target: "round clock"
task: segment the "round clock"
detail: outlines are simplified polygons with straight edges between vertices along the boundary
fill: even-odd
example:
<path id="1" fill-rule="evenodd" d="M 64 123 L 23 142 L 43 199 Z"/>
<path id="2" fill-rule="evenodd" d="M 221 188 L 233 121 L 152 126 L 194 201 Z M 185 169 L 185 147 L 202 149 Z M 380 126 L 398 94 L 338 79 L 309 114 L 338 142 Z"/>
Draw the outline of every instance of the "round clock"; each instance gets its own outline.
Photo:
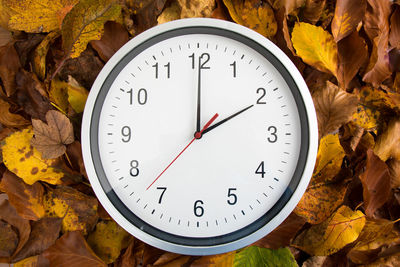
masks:
<path id="1" fill-rule="evenodd" d="M 184 19 L 160 25 L 140 34 L 125 45 L 108 61 L 95 81 L 88 98 L 83 116 L 82 139 L 84 161 L 91 184 L 100 202 L 115 221 L 134 236 L 151 245 L 172 252 L 195 255 L 217 254 L 241 248 L 263 237 L 280 224 L 296 206 L 307 186 L 313 171 L 318 143 L 316 115 L 308 89 L 300 74 L 285 54 L 266 38 L 251 30 L 233 23 L 214 19 Z"/>

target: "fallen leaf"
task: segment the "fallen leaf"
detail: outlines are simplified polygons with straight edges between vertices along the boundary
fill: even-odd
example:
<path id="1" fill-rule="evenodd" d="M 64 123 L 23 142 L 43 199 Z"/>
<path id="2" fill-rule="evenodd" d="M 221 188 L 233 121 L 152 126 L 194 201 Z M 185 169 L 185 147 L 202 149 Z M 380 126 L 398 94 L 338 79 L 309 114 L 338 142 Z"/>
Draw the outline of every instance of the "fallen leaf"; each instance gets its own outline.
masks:
<path id="1" fill-rule="evenodd" d="M 31 185 L 40 180 L 52 184 L 60 183 L 60 180 L 64 175 L 61 169 L 57 168 L 58 161 L 53 159 L 43 159 L 39 151 L 32 147 L 30 143 L 33 136 L 33 132 L 31 128 L 29 128 L 15 132 L 3 140 L 4 144 L 2 147 L 2 155 L 4 163 L 8 169 L 19 177 L 23 179 L 25 183 Z"/>
<path id="2" fill-rule="evenodd" d="M 10 41 L 12 40 L 11 35 L 11 33 L 7 30 L 1 27 L 0 28 L 0 47 L 5 45 Z"/>
<path id="3" fill-rule="evenodd" d="M 317 156 L 317 161 L 315 169 L 309 185 L 306 191 L 294 210 L 297 215 L 303 217 L 308 223 L 317 224 L 322 222 L 329 218 L 334 211 L 342 204 L 346 191 L 346 183 L 342 182 L 332 182 L 333 178 L 339 173 L 345 153 L 339 141 L 338 134 L 331 134 L 324 137 L 320 140 L 320 144 Z"/>
<path id="4" fill-rule="evenodd" d="M 181 9 L 181 8 L 178 2 L 176 1 L 172 1 L 163 11 L 158 17 L 157 19 L 157 23 L 160 24 L 175 20 L 180 19 Z"/>
<path id="5" fill-rule="evenodd" d="M 54 245 L 47 249 L 43 254 L 50 262 L 50 266 L 70 266 L 93 267 L 97 267 L 99 266 L 104 267 L 108 266 L 99 258 L 98 258 L 88 245 L 82 235 L 79 231 L 75 231 L 66 233 L 60 238 L 56 241 Z"/>
<path id="6" fill-rule="evenodd" d="M 370 62 L 366 73 L 364 74 L 363 81 L 371 83 L 375 86 L 377 86 L 390 76 L 391 72 L 389 67 L 388 56 L 389 21 L 389 17 L 391 9 L 390 6 L 391 4 L 389 0 L 367 0 L 369 6 L 364 17 L 364 28 L 373 45 L 372 54 L 370 58 Z"/>
<path id="7" fill-rule="evenodd" d="M 37 256 L 35 256 L 29 257 L 20 261 L 17 262 L 12 266 L 17 267 L 50 267 L 48 260 L 41 255 Z"/>
<path id="8" fill-rule="evenodd" d="M 10 104 L 2 99 L 0 99 L 0 121 L 4 126 L 20 128 L 24 127 L 30 124 L 30 122 L 20 115 L 16 114 L 10 112 Z"/>
<path id="9" fill-rule="evenodd" d="M 224 20 L 229 20 L 229 14 L 225 7 L 223 3 L 223 0 L 216 0 L 216 3 L 217 7 L 212 11 L 211 16 L 212 18 Z"/>
<path id="10" fill-rule="evenodd" d="M 357 112 L 353 114 L 353 118 L 354 123 L 363 128 L 368 130 L 372 130 L 376 128 L 378 126 L 378 122 L 380 117 L 380 113 L 378 109 L 372 109 L 362 104 L 358 104 L 357 108 Z"/>
<path id="11" fill-rule="evenodd" d="M 17 92 L 16 91 L 17 102 L 24 110 L 28 114 L 34 119 L 38 119 L 45 120 L 45 116 L 48 110 L 53 109 L 48 98 L 47 93 L 44 88 L 42 84 L 33 73 L 30 73 L 24 70 L 22 70 L 16 74 L 16 78 Z"/>
<path id="12" fill-rule="evenodd" d="M 7 5 L 3 4 L 4 0 L 3 0 L 1 1 L 0 2 L 0 27 L 7 29 L 8 27 L 8 23 L 11 15 L 15 14 L 15 12 L 7 7 Z"/>
<path id="13" fill-rule="evenodd" d="M 259 240 L 253 244 L 254 246 L 273 249 L 277 249 L 283 247 L 289 246 L 291 241 L 295 236 L 300 229 L 304 226 L 305 222 L 304 218 L 297 216 L 293 211 L 283 222 L 270 233 L 266 236 Z"/>
<path id="14" fill-rule="evenodd" d="M 399 146 L 400 138 L 400 120 L 394 119 L 389 122 L 389 123 L 385 131 L 378 136 L 374 150 L 374 152 L 382 161 L 386 161 L 391 157 L 397 158 L 395 159 L 400 160 L 400 150 Z"/>
<path id="15" fill-rule="evenodd" d="M 26 1 L 10 0 L 6 1 L 8 8 L 12 9 L 16 14 L 12 15 L 9 21 L 8 25 L 10 29 L 14 30 L 37 33 L 44 32 L 48 32 L 60 29 L 63 20 L 65 16 L 79 0 L 58 0 L 54 1 L 50 0 L 30 0 Z"/>
<path id="16" fill-rule="evenodd" d="M 367 5 L 365 0 L 354 0 L 350 1 L 342 0 L 337 0 L 336 4 L 335 13 L 332 23 L 331 27 L 332 29 L 332 33 L 336 42 L 338 42 L 347 36 L 354 32 L 357 26 L 361 21 L 364 16 Z"/>
<path id="17" fill-rule="evenodd" d="M 335 85 L 327 81 L 326 88 L 322 90 L 317 91 L 312 95 L 315 107 L 317 113 L 318 125 L 318 130 L 321 137 L 338 130 L 338 128 L 352 119 L 353 114 L 356 110 L 358 101 L 357 96 L 350 94 L 345 91 L 340 89 Z"/>
<path id="18" fill-rule="evenodd" d="M 375 211 L 379 208 L 388 200 L 391 188 L 390 185 L 390 177 L 388 168 L 386 164 L 378 158 L 370 148 L 367 153 L 367 160 L 366 169 L 364 173 L 360 176 L 363 186 L 363 196 L 364 200 L 365 212 L 369 217 L 373 217 Z"/>
<path id="19" fill-rule="evenodd" d="M 45 37 L 45 35 L 41 34 L 32 34 L 24 32 L 21 32 L 17 35 L 16 33 L 13 37 L 14 41 L 14 46 L 18 54 L 21 65 L 26 69 L 29 70 L 31 69 L 31 64 L 32 54 L 37 46 L 40 44 Z"/>
<path id="20" fill-rule="evenodd" d="M 265 248 L 261 248 L 254 246 L 250 246 L 236 253 L 233 266 L 235 267 L 246 266 L 263 266 L 267 267 L 280 266 L 286 266 L 288 267 L 293 266 L 298 266 L 293 256 L 288 248 L 283 248 L 275 250 Z"/>
<path id="21" fill-rule="evenodd" d="M 323 12 L 326 2 L 326 0 L 305 0 L 305 5 L 303 11 L 304 20 L 313 24 L 315 24 L 320 18 Z"/>
<path id="22" fill-rule="evenodd" d="M 55 32 L 50 32 L 42 41 L 37 47 L 34 52 L 33 68 L 34 68 L 36 74 L 40 80 L 44 80 L 46 76 L 46 60 L 48 51 L 51 44 L 57 38 L 61 35 L 58 31 L 53 31 Z"/>
<path id="23" fill-rule="evenodd" d="M 365 129 L 358 125 L 353 122 L 349 122 L 341 127 L 339 131 L 339 136 L 340 142 L 345 152 L 350 155 L 354 153 L 357 149 L 359 144 L 363 137 L 365 132 Z"/>
<path id="24" fill-rule="evenodd" d="M 18 55 L 12 43 L 0 47 L 0 77 L 6 93 L 8 97 L 12 95 L 15 92 L 16 82 L 15 83 L 16 74 L 21 67 Z"/>
<path id="25" fill-rule="evenodd" d="M 97 1 L 89 0 L 80 0 L 65 17 L 63 21 L 61 30 L 63 41 L 63 48 L 66 54 L 66 57 L 76 58 L 85 50 L 88 43 L 93 40 L 100 40 L 104 29 L 104 22 L 111 20 L 115 20 L 121 15 L 121 6 L 112 0 L 101 0 Z"/>
<path id="26" fill-rule="evenodd" d="M 31 230 L 30 226 L 29 221 L 24 219 L 18 215 L 14 207 L 9 204 L 8 200 L 4 200 L 0 205 L 0 219 L 6 222 L 17 230 L 18 238 L 18 244 L 14 250 L 12 255 L 6 259 L 0 259 L 1 262 L 11 262 L 11 260 L 22 248 L 28 240 Z"/>
<path id="27" fill-rule="evenodd" d="M 90 246 L 97 255 L 107 264 L 114 262 L 119 256 L 122 249 L 125 249 L 129 244 L 130 238 L 131 240 L 131 235 L 113 221 L 104 221 L 97 223 L 95 231 L 94 231 L 88 236 L 87 241 Z"/>
<path id="28" fill-rule="evenodd" d="M 266 3 L 260 0 L 224 0 L 223 2 L 227 8 L 233 20 L 237 23 L 252 29 L 256 31 L 266 37 L 269 38 L 273 37 L 277 31 L 277 25 L 272 8 Z"/>
<path id="29" fill-rule="evenodd" d="M 270 3 L 275 10 L 278 10 L 282 8 L 285 10 L 285 15 L 288 15 L 294 13 L 294 11 L 295 11 L 304 5 L 305 5 L 306 0 L 273 0 L 275 1 L 270 1 Z"/>
<path id="30" fill-rule="evenodd" d="M 354 242 L 360 234 L 365 224 L 365 215 L 360 211 L 354 211 L 346 206 L 341 206 L 329 219 L 304 231 L 297 236 L 292 245 L 306 252 L 311 255 L 323 256 L 330 255 L 338 251 L 348 244 Z"/>
<path id="31" fill-rule="evenodd" d="M 386 162 L 388 164 L 391 180 L 390 184 L 392 189 L 400 187 L 400 161 L 396 159 L 392 159 Z"/>
<path id="32" fill-rule="evenodd" d="M 132 10 L 134 14 L 133 18 L 135 23 L 135 29 L 137 34 L 142 32 L 151 27 L 155 26 L 157 23 L 157 18 L 162 12 L 167 1 L 165 0 L 130 0 L 132 1 L 127 1 L 128 7 Z"/>
<path id="33" fill-rule="evenodd" d="M 65 113 L 67 114 L 69 105 L 68 98 L 68 83 L 60 80 L 58 78 L 54 78 L 51 82 L 49 94 L 50 101 L 54 104 Z"/>
<path id="34" fill-rule="evenodd" d="M 212 12 L 215 8 L 215 0 L 193 0 L 189 1 L 183 0 L 177 0 L 181 7 L 181 11 L 180 18 L 202 17 L 211 17 Z"/>
<path id="35" fill-rule="evenodd" d="M 96 198 L 87 195 L 67 186 L 60 186 L 55 189 L 50 191 L 45 195 L 44 204 L 47 216 L 54 217 L 63 218 L 62 223 L 62 232 L 75 231 L 80 230 L 85 234 L 91 231 L 96 223 L 98 218 L 97 212 L 98 202 Z"/>
<path id="36" fill-rule="evenodd" d="M 355 31 L 338 42 L 338 73 L 337 77 L 340 84 L 342 88 L 348 88 L 350 81 L 355 77 L 359 70 L 364 64 L 368 58 L 368 51 L 367 46 L 363 38 L 360 37 L 357 31 Z"/>
<path id="37" fill-rule="evenodd" d="M 59 111 L 51 110 L 47 112 L 46 117 L 47 124 L 39 120 L 32 119 L 32 124 L 35 137 L 31 141 L 31 145 L 39 151 L 42 155 L 42 159 L 51 159 L 56 158 L 64 154 L 66 150 L 65 145 L 70 144 L 74 141 L 73 127 L 69 119 Z"/>
<path id="38" fill-rule="evenodd" d="M 393 47 L 400 48 L 400 7 L 399 5 L 395 5 L 394 7 L 394 11 L 391 16 L 390 19 L 390 29 L 389 40 L 391 47 Z"/>
<path id="39" fill-rule="evenodd" d="M 292 34 L 292 42 L 298 56 L 306 63 L 323 72 L 331 73 L 336 76 L 337 74 L 337 45 L 330 33 L 326 31 L 321 27 L 302 22 L 295 24 Z"/>
<path id="40" fill-rule="evenodd" d="M 78 82 L 71 76 L 69 76 L 67 89 L 68 97 L 68 101 L 75 112 L 80 113 L 84 111 L 85 104 L 89 93 L 84 87 L 80 86 Z"/>
<path id="41" fill-rule="evenodd" d="M 82 149 L 81 145 L 78 140 L 73 142 L 73 143 L 67 146 L 67 150 L 66 152 L 69 156 L 72 166 L 72 168 L 81 174 L 87 179 L 88 179 L 88 177 L 85 170 L 84 161 L 83 163 Z"/>
<path id="42" fill-rule="evenodd" d="M 381 266 L 388 267 L 395 267 L 400 265 L 400 253 L 396 253 L 398 254 L 391 255 L 387 257 L 380 258 L 374 262 L 370 264 L 366 265 L 366 267 L 383 267 Z"/>
<path id="43" fill-rule="evenodd" d="M 235 257 L 235 251 L 230 252 L 216 255 L 206 256 L 201 257 L 201 258 L 194 261 L 189 265 L 192 267 L 213 266 L 220 267 L 228 267 L 233 266 L 234 261 Z"/>
<path id="44" fill-rule="evenodd" d="M 381 113 L 386 112 L 384 113 L 389 113 L 394 111 L 396 112 L 400 112 L 399 106 L 393 98 L 386 92 L 380 89 L 377 89 L 370 86 L 364 86 L 359 90 L 358 94 L 362 105 L 365 106 L 374 111 L 377 110 Z"/>
<path id="45" fill-rule="evenodd" d="M 96 51 L 104 62 L 107 62 L 115 52 L 119 50 L 119 48 L 129 41 L 129 34 L 127 30 L 120 24 L 112 21 L 107 21 L 104 26 L 104 33 L 100 40 L 94 40 L 90 42 L 91 45 Z"/>
<path id="46" fill-rule="evenodd" d="M 152 266 L 156 265 L 159 261 L 160 257 L 165 254 L 173 254 L 175 253 L 169 253 L 159 249 L 150 246 L 144 243 L 137 239 L 132 239 L 129 245 L 123 254 L 119 257 L 115 263 L 115 267 L 128 267 L 141 265 L 144 266 Z M 180 256 L 179 254 L 175 254 L 176 255 Z M 164 264 L 165 262 L 161 263 Z"/>
<path id="47" fill-rule="evenodd" d="M 13 230 L 11 225 L 5 222 L 1 221 L 0 222 L 0 259 L 3 258 L 10 258 L 15 250 L 18 244 L 18 234 Z"/>
<path id="48" fill-rule="evenodd" d="M 7 193 L 10 202 L 15 208 L 19 215 L 24 219 L 36 221 L 43 217 L 45 213 L 43 205 L 43 198 L 44 190 L 42 185 L 37 182 L 32 185 L 28 185 L 23 182 L 23 180 L 11 172 L 7 170 L 3 175 L 0 185 L 1 190 Z"/>
<path id="49" fill-rule="evenodd" d="M 14 257 L 13 261 L 19 261 L 25 258 L 38 255 L 50 247 L 58 239 L 61 228 L 61 218 L 43 218 L 40 220 L 32 223 L 31 227 L 32 227 L 31 233 L 28 240 L 24 246 L 18 254 Z"/>

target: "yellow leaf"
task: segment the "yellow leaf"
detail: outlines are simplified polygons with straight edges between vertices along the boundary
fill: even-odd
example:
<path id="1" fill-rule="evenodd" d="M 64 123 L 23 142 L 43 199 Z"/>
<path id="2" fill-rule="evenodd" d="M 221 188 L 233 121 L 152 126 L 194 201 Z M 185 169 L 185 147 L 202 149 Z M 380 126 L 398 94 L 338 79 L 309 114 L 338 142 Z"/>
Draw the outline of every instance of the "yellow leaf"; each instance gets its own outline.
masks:
<path id="1" fill-rule="evenodd" d="M 52 184 L 56 184 L 60 183 L 60 179 L 65 175 L 61 170 L 57 168 L 58 160 L 52 159 L 42 160 L 41 153 L 31 146 L 30 142 L 33 136 L 33 132 L 31 127 L 28 128 L 14 133 L 4 139 L 4 143 L 2 147 L 2 154 L 4 163 L 9 170 L 24 180 L 24 182 L 30 185 L 40 180 Z"/>
<path id="2" fill-rule="evenodd" d="M 97 224 L 95 230 L 89 236 L 87 240 L 88 243 L 96 254 L 107 264 L 114 262 L 119 256 L 122 249 L 126 248 L 129 244 L 130 238 L 131 240 L 131 235 L 113 221 L 102 221 Z"/>
<path id="3" fill-rule="evenodd" d="M 38 258 L 40 257 L 38 254 L 37 256 L 33 256 L 29 257 L 17 262 L 12 266 L 17 267 L 40 267 L 40 262 L 39 264 L 40 259 Z"/>
<path id="4" fill-rule="evenodd" d="M 292 34 L 292 42 L 298 56 L 301 57 L 304 62 L 323 72 L 331 73 L 336 76 L 337 74 L 337 54 L 338 54 L 336 42 L 334 40 L 332 35 L 321 27 L 302 22 L 295 24 Z"/>
<path id="5" fill-rule="evenodd" d="M 175 20 L 180 19 L 181 11 L 181 7 L 178 3 L 178 2 L 173 1 L 169 6 L 164 9 L 162 13 L 158 16 L 157 20 L 158 24 L 160 24 Z"/>
<path id="6" fill-rule="evenodd" d="M 22 1 L 18 0 L 7 0 L 6 3 L 7 7 L 15 12 L 11 17 L 8 25 L 10 29 L 35 33 L 48 32 L 60 29 L 62 21 L 67 14 L 79 0 L 26 0 Z"/>
<path id="7" fill-rule="evenodd" d="M 340 143 L 338 134 L 329 134 L 320 140 L 319 148 L 317 156 L 317 166 L 314 172 L 313 176 L 314 178 L 321 177 L 325 180 L 330 180 L 340 171 L 341 167 L 342 161 L 345 155 L 345 153 Z"/>
<path id="8" fill-rule="evenodd" d="M 34 57 L 33 64 L 35 72 L 40 79 L 43 80 L 45 79 L 46 71 L 46 57 L 51 43 L 60 35 L 58 31 L 53 31 L 55 32 L 50 32 L 42 41 L 37 47 L 34 52 Z"/>
<path id="9" fill-rule="evenodd" d="M 64 51 L 73 58 L 77 57 L 85 50 L 88 43 L 93 40 L 100 40 L 104 29 L 104 23 L 107 21 L 114 21 L 118 19 L 121 13 L 121 6 L 117 4 L 114 0 L 101 0 L 97 1 L 93 0 L 81 0 L 66 16 L 62 25 L 62 34 Z"/>
<path id="10" fill-rule="evenodd" d="M 44 205 L 47 217 L 56 217 L 63 218 L 62 223 L 62 232 L 78 231 L 81 230 L 85 234 L 92 228 L 98 219 L 97 213 L 98 201 L 93 197 L 88 196 L 72 188 L 64 186 L 60 186 L 46 194 L 44 198 Z"/>
<path id="11" fill-rule="evenodd" d="M 67 86 L 68 94 L 68 100 L 75 112 L 79 113 L 83 112 L 88 95 L 89 92 L 83 87 L 79 85 L 77 81 L 69 75 L 68 88 Z"/>
<path id="12" fill-rule="evenodd" d="M 292 245 L 306 252 L 311 255 L 320 255 L 318 256 L 330 255 L 338 251 L 348 244 L 356 240 L 360 234 L 365 224 L 365 215 L 360 211 L 354 211 L 346 206 L 342 206 L 327 220 L 320 224 L 312 226 L 312 227 L 304 231 L 299 235 L 297 236 Z"/>
<path id="13" fill-rule="evenodd" d="M 386 130 L 381 134 L 378 137 L 375 145 L 374 152 L 382 161 L 386 161 L 391 157 L 397 158 L 395 159 L 400 160 L 400 149 L 399 145 L 400 141 L 400 120 L 393 119 L 389 124 Z"/>
<path id="14" fill-rule="evenodd" d="M 67 83 L 56 78 L 51 81 L 50 91 L 49 93 L 50 101 L 56 105 L 59 109 L 66 114 L 67 114 L 68 110 L 68 104 L 69 106 L 68 99 L 68 83 Z"/>
<path id="15" fill-rule="evenodd" d="M 256 31 L 264 36 L 268 38 L 272 37 L 276 34 L 277 30 L 277 23 L 275 19 L 273 10 L 268 4 L 260 0 L 223 0 L 233 20 L 237 23 L 250 28 Z"/>
<path id="16" fill-rule="evenodd" d="M 365 129 L 370 130 L 375 129 L 378 125 L 379 118 L 380 116 L 380 112 L 376 109 L 372 109 L 364 105 L 360 104 L 359 104 L 357 108 L 357 112 L 353 114 L 353 119 L 355 123 L 356 124 L 361 127 Z"/>
<path id="17" fill-rule="evenodd" d="M 208 256 L 204 256 L 199 259 L 195 260 L 191 265 L 191 267 L 211 266 L 220 267 L 232 267 L 235 259 L 236 252 L 232 251 L 227 253 L 215 255 Z"/>

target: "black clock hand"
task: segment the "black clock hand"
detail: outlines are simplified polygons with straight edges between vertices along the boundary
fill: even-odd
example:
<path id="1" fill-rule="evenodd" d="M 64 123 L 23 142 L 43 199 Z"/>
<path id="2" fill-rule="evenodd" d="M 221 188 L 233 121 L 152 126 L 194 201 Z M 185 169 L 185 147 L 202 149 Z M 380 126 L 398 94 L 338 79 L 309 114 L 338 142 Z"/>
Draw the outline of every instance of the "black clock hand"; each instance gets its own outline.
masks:
<path id="1" fill-rule="evenodd" d="M 198 79 L 197 96 L 197 119 L 196 132 L 200 132 L 201 117 L 200 113 L 201 115 L 201 57 L 199 58 L 198 75 Z"/>
<path id="2" fill-rule="evenodd" d="M 240 114 L 254 106 L 253 104 L 237 112 L 226 118 L 211 126 L 210 126 L 203 131 L 202 134 L 203 135 L 208 132 L 224 123 Z"/>

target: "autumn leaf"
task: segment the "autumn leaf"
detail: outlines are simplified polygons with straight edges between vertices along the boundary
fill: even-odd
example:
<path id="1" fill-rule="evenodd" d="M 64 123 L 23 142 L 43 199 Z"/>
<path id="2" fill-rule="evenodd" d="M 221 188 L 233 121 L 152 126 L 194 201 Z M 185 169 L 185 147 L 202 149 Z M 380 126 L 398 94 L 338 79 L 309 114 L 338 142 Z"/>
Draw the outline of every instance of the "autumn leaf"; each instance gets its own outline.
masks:
<path id="1" fill-rule="evenodd" d="M 35 72 L 37 75 L 39 79 L 44 80 L 46 76 L 46 60 L 48 51 L 52 42 L 54 42 L 56 38 L 60 37 L 60 33 L 57 31 L 53 31 L 55 32 L 50 32 L 42 41 L 37 47 L 34 52 L 34 59 L 33 61 L 34 65 L 33 65 Z"/>
<path id="2" fill-rule="evenodd" d="M 299 235 L 297 236 L 292 245 L 306 252 L 311 255 L 318 255 L 322 256 L 326 255 L 330 255 L 336 252 L 348 244 L 355 241 L 360 234 L 365 224 L 365 215 L 360 211 L 354 211 L 346 206 L 341 206 L 329 219 L 320 224 L 312 226 L 312 227 L 304 231 Z"/>
<path id="3" fill-rule="evenodd" d="M 12 0 L 7 0 L 7 7 L 14 11 L 15 13 L 10 19 L 8 25 L 10 29 L 15 30 L 38 33 L 43 32 L 48 32 L 60 29 L 63 20 L 65 16 L 79 0 L 28 0 L 24 1 Z"/>
<path id="4" fill-rule="evenodd" d="M 67 114 L 69 105 L 68 98 L 68 83 L 60 80 L 56 78 L 51 81 L 51 82 L 49 94 L 50 101 L 60 110 Z"/>
<path id="5" fill-rule="evenodd" d="M 341 126 L 351 120 L 353 114 L 356 110 L 358 100 L 356 96 L 348 93 L 345 91 L 340 89 L 335 85 L 327 81 L 326 88 L 315 92 L 313 96 L 314 105 L 317 112 L 318 126 L 319 134 L 321 137 L 333 132 L 337 130 Z"/>
<path id="6" fill-rule="evenodd" d="M 381 114 L 380 113 L 378 109 L 372 109 L 362 104 L 358 104 L 357 108 L 357 112 L 353 114 L 353 118 L 351 119 L 355 122 L 354 123 L 363 128 L 368 130 L 372 130 L 376 128 L 378 126 L 378 122 Z"/>
<path id="7" fill-rule="evenodd" d="M 320 18 L 322 14 L 326 4 L 326 0 L 306 0 L 304 6 L 302 13 L 303 11 L 304 20 L 313 24 L 315 24 Z"/>
<path id="8" fill-rule="evenodd" d="M 98 40 L 101 38 L 104 28 L 104 22 L 111 20 L 115 20 L 121 15 L 121 6 L 117 4 L 112 0 L 101 0 L 97 1 L 89 0 L 82 0 L 72 8 L 72 9 L 66 16 L 63 22 L 61 31 L 63 40 L 63 48 L 68 58 L 69 57 L 76 58 L 85 50 L 88 43 L 93 40 Z"/>
<path id="9" fill-rule="evenodd" d="M 68 101 L 75 112 L 80 113 L 84 111 L 85 104 L 89 93 L 84 87 L 80 86 L 78 82 L 71 76 L 69 76 L 67 89 L 68 95 Z"/>
<path id="10" fill-rule="evenodd" d="M 26 126 L 30 124 L 25 118 L 20 115 L 16 114 L 10 112 L 10 104 L 2 99 L 0 99 L 0 121 L 4 126 L 20 128 Z"/>
<path id="11" fill-rule="evenodd" d="M 44 204 L 47 216 L 54 217 L 63 218 L 62 223 L 62 232 L 74 231 L 81 230 L 85 235 L 96 223 L 98 218 L 97 211 L 98 204 L 97 199 L 82 193 L 70 187 L 64 186 L 60 186 L 55 189 L 48 192 L 44 198 Z"/>
<path id="12" fill-rule="evenodd" d="M 82 235 L 78 230 L 73 232 L 69 232 L 65 234 L 55 242 L 56 243 L 46 250 L 43 255 L 49 260 L 51 266 L 62 266 L 103 267 L 108 266 L 99 258 L 98 258 L 88 245 Z"/>
<path id="13" fill-rule="evenodd" d="M 189 1 L 183 0 L 177 0 L 181 8 L 180 17 L 181 18 L 202 17 L 211 17 L 212 11 L 214 10 L 215 6 L 215 0 L 193 0 Z"/>
<path id="14" fill-rule="evenodd" d="M 43 217 L 45 213 L 43 205 L 43 198 L 44 190 L 41 184 L 37 182 L 32 185 L 28 185 L 23 182 L 23 180 L 11 172 L 7 170 L 3 175 L 0 185 L 1 190 L 7 193 L 10 202 L 15 208 L 20 216 L 28 220 L 33 220 L 35 221 Z"/>
<path id="15" fill-rule="evenodd" d="M 235 257 L 235 250 L 231 252 L 221 254 L 208 256 L 204 256 L 192 262 L 190 266 L 193 267 L 211 266 L 222 267 L 228 267 L 233 266 L 234 261 Z"/>
<path id="16" fill-rule="evenodd" d="M 243 1 L 235 0 L 225 0 L 223 1 L 229 12 L 233 20 L 237 23 L 252 29 L 256 31 L 266 37 L 269 38 L 273 37 L 276 33 L 277 29 L 277 25 L 272 8 L 266 3 L 259 0 L 247 0 Z"/>
<path id="17" fill-rule="evenodd" d="M 11 33 L 7 30 L 1 27 L 1 23 L 0 25 L 0 47 L 4 46 L 5 45 L 9 42 L 11 41 Z"/>
<path id="18" fill-rule="evenodd" d="M 374 153 L 383 161 L 387 161 L 390 157 L 394 157 L 400 161 L 400 150 L 399 146 L 400 138 L 400 121 L 396 119 L 392 119 L 389 123 L 386 129 L 383 133 L 378 136 L 374 150 Z"/>
<path id="19" fill-rule="evenodd" d="M 349 35 L 355 30 L 357 26 L 364 16 L 366 8 L 366 0 L 354 0 L 350 1 L 342 0 L 338 0 L 336 3 L 335 14 L 332 23 L 331 27 L 332 29 L 332 33 L 336 42 L 338 42 L 344 38 Z"/>
<path id="20" fill-rule="evenodd" d="M 16 132 L 4 139 L 4 144 L 2 147 L 2 154 L 4 163 L 8 169 L 19 177 L 23 179 L 25 183 L 31 185 L 40 180 L 45 181 L 51 184 L 55 184 L 60 183 L 60 179 L 64 176 L 63 172 L 57 167 L 58 161 L 53 159 L 43 159 L 40 152 L 36 149 L 32 147 L 30 143 L 33 136 L 33 132 L 31 128 L 28 128 L 21 131 Z"/>
<path id="21" fill-rule="evenodd" d="M 380 258 L 374 262 L 367 265 L 365 266 L 368 267 L 380 267 L 385 266 L 392 267 L 399 266 L 400 264 L 400 253 L 395 253 L 397 254 L 393 254 L 387 257 L 384 257 Z"/>
<path id="22" fill-rule="evenodd" d="M 331 73 L 336 76 L 337 74 L 337 45 L 332 36 L 321 27 L 302 22 L 295 24 L 292 34 L 292 42 L 298 56 L 306 63 L 323 72 Z"/>
<path id="23" fill-rule="evenodd" d="M 18 234 L 13 230 L 11 225 L 5 222 L 1 221 L 0 222 L 0 259 L 3 258 L 10 258 L 15 250 L 18 244 Z"/>
<path id="24" fill-rule="evenodd" d="M 400 7 L 399 5 L 395 5 L 395 9 L 391 16 L 390 21 L 390 29 L 389 40 L 391 47 L 393 47 L 400 48 Z"/>
<path id="25" fill-rule="evenodd" d="M 12 95 L 16 89 L 16 83 L 15 79 L 18 71 L 21 67 L 20 61 L 16 50 L 13 44 L 9 42 L 9 44 L 0 47 L 0 77 L 6 93 L 8 97 Z"/>
<path id="26" fill-rule="evenodd" d="M 250 246 L 236 253 L 233 266 L 236 267 L 244 266 L 248 266 L 261 267 L 261 266 L 270 267 L 280 266 L 285 267 L 294 266 L 292 267 L 298 266 L 293 256 L 288 248 L 283 248 L 275 250 L 263 248 L 261 248 L 254 246 Z"/>
<path id="27" fill-rule="evenodd" d="M 131 1 L 127 1 L 126 3 L 134 15 L 133 16 L 135 33 L 137 34 L 142 32 L 151 27 L 157 25 L 157 18 L 163 11 L 165 5 L 167 1 L 165 0 L 133 0 Z M 170 3 L 178 5 L 178 3 L 174 1 Z M 187 4 L 190 4 L 190 0 Z"/>
<path id="28" fill-rule="evenodd" d="M 31 145 L 39 151 L 42 155 L 42 159 L 51 159 L 56 158 L 64 154 L 66 150 L 65 145 L 70 144 L 74 141 L 73 127 L 69 119 L 64 115 L 58 111 L 49 110 L 46 115 L 47 124 L 39 120 L 32 119 L 32 124 L 35 137 L 31 141 Z"/>
<path id="29" fill-rule="evenodd" d="M 121 250 L 127 247 L 131 238 L 131 235 L 113 221 L 106 221 L 97 223 L 96 228 L 89 236 L 87 240 L 88 243 L 96 254 L 107 264 L 114 262 L 120 254 Z"/>
<path id="30" fill-rule="evenodd" d="M 49 263 L 48 260 L 41 255 L 37 256 L 35 256 L 29 257 L 15 263 L 14 266 L 15 267 L 49 267 Z"/>

